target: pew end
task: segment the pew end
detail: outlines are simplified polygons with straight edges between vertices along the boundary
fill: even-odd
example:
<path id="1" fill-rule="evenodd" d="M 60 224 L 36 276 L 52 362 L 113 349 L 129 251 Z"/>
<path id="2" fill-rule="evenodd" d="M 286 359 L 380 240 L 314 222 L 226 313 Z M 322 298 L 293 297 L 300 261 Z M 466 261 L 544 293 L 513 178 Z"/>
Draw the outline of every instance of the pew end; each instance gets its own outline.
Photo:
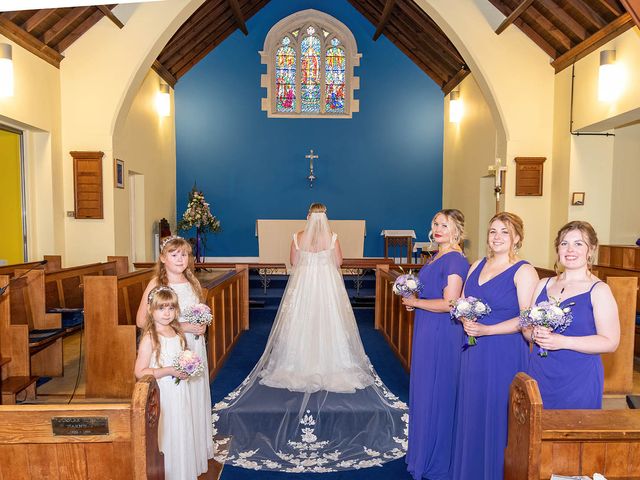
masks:
<path id="1" fill-rule="evenodd" d="M 634 410 L 544 410 L 536 380 L 521 372 L 515 376 L 510 388 L 508 430 L 508 442 L 505 454 L 505 480 L 548 480 L 552 474 L 572 476 L 577 475 L 592 475 L 597 471 L 610 480 L 623 480 L 640 479 L 640 411 Z"/>
<path id="2" fill-rule="evenodd" d="M 102 404 L 42 405 L 0 406 L 0 474 L 0 478 L 54 478 L 147 479 L 164 480 L 163 456 L 158 448 L 158 426 L 160 403 L 159 390 L 154 377 L 146 376 L 135 384 L 131 400 L 126 403 Z"/>

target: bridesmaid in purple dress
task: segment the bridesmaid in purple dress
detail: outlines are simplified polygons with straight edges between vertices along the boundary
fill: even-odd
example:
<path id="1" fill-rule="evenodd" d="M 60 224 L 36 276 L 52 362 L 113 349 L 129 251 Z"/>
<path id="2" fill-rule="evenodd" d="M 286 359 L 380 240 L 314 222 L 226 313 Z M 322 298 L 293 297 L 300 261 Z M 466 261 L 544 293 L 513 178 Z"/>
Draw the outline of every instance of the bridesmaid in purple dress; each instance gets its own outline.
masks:
<path id="1" fill-rule="evenodd" d="M 409 472 L 414 479 L 451 480 L 451 457 L 461 349 L 464 335 L 461 325 L 451 320 L 449 302 L 460 297 L 463 283 L 469 268 L 469 263 L 463 255 L 459 246 L 464 233 L 464 216 L 459 210 L 446 209 L 438 212 L 432 219 L 430 239 L 438 244 L 438 252 L 432 260 L 420 270 L 419 277 L 424 288 L 419 298 L 403 298 L 404 305 L 416 309 L 414 324 L 410 383 L 408 452 L 406 458 Z"/>
<path id="2" fill-rule="evenodd" d="M 491 312 L 476 322 L 465 319 L 463 326 L 466 334 L 477 337 L 477 345 L 464 347 L 461 361 L 454 455 L 453 478 L 457 480 L 503 480 L 504 449 L 507 443 L 507 426 L 509 386 L 515 374 L 526 369 L 527 346 L 519 330 L 519 311 L 529 306 L 538 277 L 534 268 L 526 262 L 518 259 L 516 255 L 524 237 L 522 220 L 514 214 L 503 212 L 496 215 L 490 220 L 487 245 L 487 257 L 474 263 L 470 270 L 464 289 L 464 296 L 473 296 L 482 300 L 490 306 Z"/>
<path id="3" fill-rule="evenodd" d="M 599 409 L 602 405 L 604 375 L 600 353 L 614 352 L 619 343 L 620 329 L 616 302 L 607 284 L 598 280 L 590 271 L 598 241 L 593 227 L 587 222 L 573 221 L 561 228 L 555 241 L 557 255 L 556 268 L 560 267 L 563 271 L 558 276 L 540 281 L 535 292 L 535 304 L 550 300 L 561 301 L 560 306 L 571 308 L 572 322 L 563 333 L 555 333 L 544 327 L 537 327 L 523 331 L 524 336 L 548 351 L 548 357 L 541 357 L 536 347 L 530 356 L 529 373 L 538 383 L 545 409 Z"/>

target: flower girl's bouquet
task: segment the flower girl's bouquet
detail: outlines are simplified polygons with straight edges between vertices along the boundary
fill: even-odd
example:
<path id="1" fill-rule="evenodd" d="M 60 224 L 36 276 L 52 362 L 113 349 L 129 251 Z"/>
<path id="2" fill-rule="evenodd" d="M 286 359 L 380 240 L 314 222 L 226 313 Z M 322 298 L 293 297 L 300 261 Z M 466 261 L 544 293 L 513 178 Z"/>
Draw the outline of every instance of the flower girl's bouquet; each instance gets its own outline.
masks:
<path id="1" fill-rule="evenodd" d="M 451 316 L 459 320 L 464 319 L 475 322 L 476 321 L 483 316 L 491 312 L 491 310 L 489 306 L 481 300 L 469 295 L 468 297 L 463 297 L 451 302 Z M 467 338 L 467 346 L 473 346 L 477 344 L 477 339 L 473 336 L 469 335 Z"/>
<path id="2" fill-rule="evenodd" d="M 523 310 L 520 315 L 520 327 L 532 327 L 541 326 L 549 328 L 553 331 L 562 332 L 572 323 L 572 313 L 570 307 L 573 303 L 564 308 L 560 306 L 560 302 L 553 299 L 541 302 L 528 309 Z M 542 358 L 548 356 L 547 350 L 539 346 L 538 353 Z"/>
<path id="3" fill-rule="evenodd" d="M 204 365 L 202 359 L 195 353 L 189 350 L 184 350 L 176 355 L 173 361 L 173 367 L 179 372 L 188 375 L 187 381 L 192 377 L 202 374 L 204 370 Z M 179 384 L 181 380 L 179 378 L 175 378 L 175 385 Z"/>
<path id="4" fill-rule="evenodd" d="M 406 298 L 406 297 L 417 296 L 422 291 L 423 285 L 413 273 L 409 272 L 410 273 L 399 275 L 396 279 L 392 289 L 394 294 L 399 295 Z M 407 305 L 406 309 L 410 311 L 415 309 Z"/>
<path id="5" fill-rule="evenodd" d="M 213 318 L 210 308 L 207 305 L 199 303 L 186 307 L 183 313 L 183 317 L 185 321 L 191 324 L 198 325 L 203 325 L 210 326 Z M 195 335 L 196 341 L 199 337 L 199 335 Z"/>

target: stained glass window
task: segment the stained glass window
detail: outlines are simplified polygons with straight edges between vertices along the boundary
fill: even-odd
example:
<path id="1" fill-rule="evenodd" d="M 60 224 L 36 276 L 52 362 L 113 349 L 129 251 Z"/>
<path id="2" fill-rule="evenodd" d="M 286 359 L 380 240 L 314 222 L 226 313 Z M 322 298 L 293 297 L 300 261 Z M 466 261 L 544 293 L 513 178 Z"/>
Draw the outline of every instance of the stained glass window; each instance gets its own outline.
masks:
<path id="1" fill-rule="evenodd" d="M 276 111 L 281 112 L 295 112 L 296 108 L 295 81 L 296 83 L 296 55 L 295 51 L 290 45 L 290 41 L 289 37 L 284 37 L 282 41 L 282 46 L 277 50 L 276 57 L 275 79 L 276 87 Z"/>
<path id="2" fill-rule="evenodd" d="M 340 113 L 344 113 L 345 87 L 345 76 L 346 60 L 344 51 L 339 45 L 340 41 L 334 37 L 331 41 L 331 47 L 326 51 L 325 82 L 325 108 L 327 112 Z"/>
<path id="3" fill-rule="evenodd" d="M 261 86 L 267 89 L 267 97 L 262 99 L 262 110 L 266 111 L 269 117 L 334 117 L 351 118 L 353 113 L 359 111 L 359 100 L 354 97 L 354 91 L 359 88 L 358 78 L 354 76 L 354 67 L 359 66 L 360 55 L 353 35 L 347 26 L 325 13 L 313 10 L 303 10 L 293 14 L 274 25 L 267 35 L 261 55 L 261 62 L 267 65 L 267 72 L 261 76 Z"/>
<path id="4" fill-rule="evenodd" d="M 301 112 L 320 112 L 320 64 L 321 46 L 320 39 L 315 35 L 315 30 L 312 26 L 307 29 L 307 36 L 304 37 L 301 43 Z"/>

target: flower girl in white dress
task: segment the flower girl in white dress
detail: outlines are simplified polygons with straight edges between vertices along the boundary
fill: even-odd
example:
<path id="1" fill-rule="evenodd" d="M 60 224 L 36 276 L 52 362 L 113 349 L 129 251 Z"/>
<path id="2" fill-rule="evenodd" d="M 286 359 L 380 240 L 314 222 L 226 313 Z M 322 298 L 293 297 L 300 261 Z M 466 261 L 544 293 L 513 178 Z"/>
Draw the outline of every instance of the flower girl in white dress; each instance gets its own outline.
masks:
<path id="1" fill-rule="evenodd" d="M 294 235 L 291 248 L 292 271 L 262 357 L 241 385 L 213 407 L 216 460 L 247 468 L 301 473 L 306 472 L 326 472 L 371 467 L 404 456 L 406 448 L 408 415 L 406 405 L 387 389 L 373 368 L 364 350 L 340 269 L 342 257 L 337 237 L 330 228 L 323 204 L 311 204 L 305 230 Z"/>
<path id="2" fill-rule="evenodd" d="M 188 348 L 195 353 L 204 361 L 204 373 L 191 379 L 187 383 L 192 399 L 191 405 L 195 428 L 196 441 L 196 453 L 198 461 L 198 473 L 205 473 L 208 468 L 208 459 L 213 458 L 213 450 L 212 429 L 210 417 L 211 413 L 211 399 L 205 335 L 206 327 L 202 325 L 194 325 L 183 321 L 180 316 L 180 325 L 186 339 Z M 190 244 L 181 237 L 173 236 L 165 239 L 161 246 L 161 254 L 156 266 L 157 274 L 150 282 L 143 296 L 143 302 L 150 290 L 158 285 L 163 285 L 171 287 L 177 295 L 181 312 L 189 306 L 200 303 L 203 296 L 202 288 L 193 271 L 194 259 Z M 141 303 L 136 318 L 137 326 L 142 328 L 144 320 L 146 306 Z"/>
<path id="3" fill-rule="evenodd" d="M 160 413 L 158 433 L 158 443 L 160 451 L 164 453 L 165 480 L 195 480 L 198 476 L 196 452 L 196 439 L 194 433 L 194 420 L 191 415 L 191 398 L 185 374 L 178 371 L 172 366 L 174 357 L 186 348 L 186 341 L 178 323 L 179 306 L 177 297 L 172 288 L 162 286 L 152 289 L 148 296 L 147 322 L 144 327 L 139 346 L 134 372 L 138 380 L 146 375 L 152 375 L 156 378 L 160 392 Z M 183 380 L 176 385 L 173 377 Z"/>

